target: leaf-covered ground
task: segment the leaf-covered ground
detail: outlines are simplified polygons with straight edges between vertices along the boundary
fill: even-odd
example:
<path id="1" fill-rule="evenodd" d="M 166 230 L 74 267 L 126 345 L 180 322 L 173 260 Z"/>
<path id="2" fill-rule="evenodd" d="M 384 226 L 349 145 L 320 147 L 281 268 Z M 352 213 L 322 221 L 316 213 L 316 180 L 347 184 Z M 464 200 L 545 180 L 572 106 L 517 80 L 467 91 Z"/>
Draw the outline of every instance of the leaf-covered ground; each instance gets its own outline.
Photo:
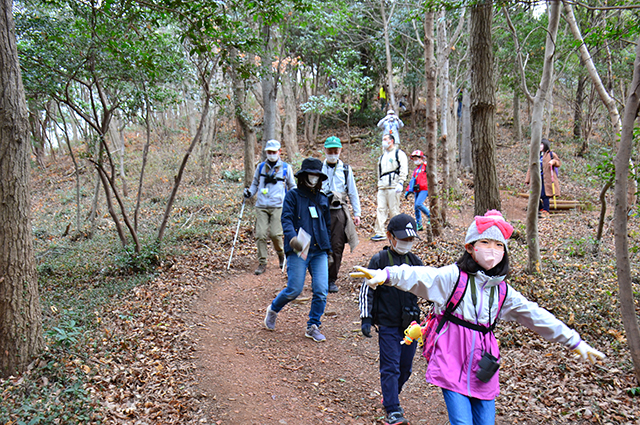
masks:
<path id="1" fill-rule="evenodd" d="M 360 283 L 347 278 L 352 265 L 365 263 L 383 244 L 369 241 L 375 217 L 374 165 L 378 149 L 365 141 L 346 146 L 343 158 L 353 166 L 363 205 L 363 224 L 359 230 L 362 244 L 344 259 L 338 294 L 330 294 L 322 329 L 329 340 L 321 345 L 303 337 L 310 293 L 307 287 L 298 301 L 287 306 L 279 316 L 275 333 L 263 330 L 262 321 L 267 305 L 286 283 L 272 252 L 267 273 L 258 277 L 252 273 L 256 266 L 252 208 L 245 209 L 230 270 L 226 271 L 240 209 L 242 184 L 223 179 L 224 172 L 242 169 L 242 158 L 223 155 L 214 162 L 214 184 L 205 187 L 188 180 L 180 191 L 202 201 L 181 205 L 174 213 L 174 227 L 183 230 L 174 240 L 181 252 L 167 259 L 156 277 L 116 298 L 100 313 L 95 338 L 85 353 L 71 349 L 53 365 L 61 382 L 65 376 L 83 376 L 82 384 L 94 423 L 117 424 L 381 424 L 384 411 L 380 403 L 377 340 L 363 338 L 359 331 L 357 293 Z M 502 322 L 497 334 L 502 346 L 501 395 L 497 398 L 498 424 L 555 423 L 640 424 L 640 402 L 630 391 L 637 387 L 620 317 L 610 213 L 607 217 L 604 239 L 597 256 L 592 254 L 597 216 L 595 208 L 572 210 L 540 220 L 540 242 L 543 258 L 543 276 L 533 276 L 522 273 L 526 262 L 524 227 L 526 200 L 517 195 L 527 190 L 523 183 L 527 144 L 515 145 L 500 131 L 498 154 L 503 210 L 518 232 L 509 245 L 513 267 L 510 283 L 581 333 L 582 337 L 609 357 L 594 366 L 575 360 L 568 349 L 545 341 L 520 326 Z M 473 215 L 472 181 L 461 176 L 459 195 L 450 201 L 444 234 L 430 243 L 426 237 L 415 249 L 427 265 L 447 265 L 460 255 L 465 231 Z M 414 372 L 400 398 L 412 424 L 448 424 L 440 390 L 424 383 L 425 360 L 416 354 Z M 561 171 L 565 190 L 561 198 L 596 203 L 598 186 L 589 184 L 584 160 L 572 156 L 572 145 L 553 146 L 565 163 Z M 2 403 L 11 403 L 16 396 L 30 390 L 24 384 L 46 364 L 47 355 L 29 373 L 5 383 Z M 406 128 L 402 148 L 407 151 L 422 147 L 419 132 Z M 58 180 L 38 183 L 40 189 L 74 182 Z M 204 222 L 210 231 L 202 235 L 193 223 Z M 50 378 L 39 378 L 37 385 L 55 387 Z M 638 223 L 632 218 L 630 236 L 638 235 Z M 634 277 L 638 275 L 638 259 L 632 255 Z M 412 215 L 412 204 L 404 201 L 402 209 Z M 77 423 L 82 421 L 69 418 L 58 423 Z M 64 388 L 56 396 L 64 403 Z M 305 153 L 318 155 L 318 146 Z M 228 151 L 241 151 L 239 143 Z M 636 301 L 640 289 L 635 283 Z"/>

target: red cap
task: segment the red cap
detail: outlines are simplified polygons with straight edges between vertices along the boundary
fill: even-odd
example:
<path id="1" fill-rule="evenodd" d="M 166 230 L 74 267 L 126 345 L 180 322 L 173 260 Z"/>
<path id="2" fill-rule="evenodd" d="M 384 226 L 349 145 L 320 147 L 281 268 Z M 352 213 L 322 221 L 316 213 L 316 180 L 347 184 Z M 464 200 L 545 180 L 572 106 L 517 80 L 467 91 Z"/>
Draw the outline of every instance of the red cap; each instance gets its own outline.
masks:
<path id="1" fill-rule="evenodd" d="M 424 153 L 423 152 L 419 150 L 416 150 L 412 152 L 411 157 L 424 157 Z"/>

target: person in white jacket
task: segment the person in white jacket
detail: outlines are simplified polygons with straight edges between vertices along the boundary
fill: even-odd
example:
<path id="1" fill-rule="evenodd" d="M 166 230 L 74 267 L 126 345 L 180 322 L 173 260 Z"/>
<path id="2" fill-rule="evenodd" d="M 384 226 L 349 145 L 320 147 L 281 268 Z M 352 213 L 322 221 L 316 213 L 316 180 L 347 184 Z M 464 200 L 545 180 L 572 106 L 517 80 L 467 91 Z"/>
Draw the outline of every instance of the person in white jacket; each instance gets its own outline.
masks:
<path id="1" fill-rule="evenodd" d="M 397 116 L 393 110 L 389 110 L 386 115 L 376 125 L 383 130 L 383 135 L 388 134 L 393 135 L 396 144 L 400 144 L 399 131 L 404 125 L 401 119 Z"/>
<path id="2" fill-rule="evenodd" d="M 483 216 L 476 216 L 468 229 L 465 240 L 465 252 L 456 263 L 439 268 L 401 265 L 374 271 L 357 266 L 358 273 L 352 273 L 351 277 L 365 277 L 367 286 L 376 287 L 384 283 L 434 302 L 434 312 L 438 327 L 434 328 L 432 349 L 426 373 L 426 381 L 442 388 L 451 425 L 492 425 L 495 421 L 495 398 L 499 393 L 499 381 L 498 372 L 500 361 L 499 349 L 493 330 L 498 320 L 516 321 L 550 341 L 561 343 L 584 359 L 593 363 L 606 356 L 584 342 L 576 331 L 568 327 L 547 310 L 528 300 L 520 293 L 504 281 L 509 269 L 507 241 L 514 229 L 497 210 L 490 210 Z M 463 278 L 467 279 L 462 295 L 458 292 L 459 304 L 452 310 L 446 308 L 454 291 L 460 291 L 462 286 L 457 283 Z"/>
<path id="3" fill-rule="evenodd" d="M 374 241 L 383 241 L 387 240 L 385 223 L 388 218 L 392 218 L 400 213 L 400 209 L 401 193 L 408 175 L 408 159 L 406 154 L 396 146 L 394 137 L 390 134 L 384 134 L 382 141 L 383 155 L 379 157 L 377 167 L 378 178 L 377 207 L 377 215 L 374 227 L 375 235 L 370 239 Z"/>

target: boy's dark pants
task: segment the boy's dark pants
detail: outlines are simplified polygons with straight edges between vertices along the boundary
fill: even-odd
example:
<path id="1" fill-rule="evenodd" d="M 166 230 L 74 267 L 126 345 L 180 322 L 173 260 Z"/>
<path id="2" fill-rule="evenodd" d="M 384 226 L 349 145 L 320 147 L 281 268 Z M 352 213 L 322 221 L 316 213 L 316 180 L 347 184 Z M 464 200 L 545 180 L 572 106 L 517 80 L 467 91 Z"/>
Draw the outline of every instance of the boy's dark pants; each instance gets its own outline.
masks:
<path id="1" fill-rule="evenodd" d="M 404 336 L 404 330 L 399 327 L 393 327 L 379 326 L 380 373 L 381 388 L 383 397 L 383 404 L 388 414 L 398 411 L 400 406 L 398 396 L 401 391 L 404 384 L 409 378 L 412 372 L 412 364 L 417 345 L 416 341 L 410 345 L 400 344 Z"/>

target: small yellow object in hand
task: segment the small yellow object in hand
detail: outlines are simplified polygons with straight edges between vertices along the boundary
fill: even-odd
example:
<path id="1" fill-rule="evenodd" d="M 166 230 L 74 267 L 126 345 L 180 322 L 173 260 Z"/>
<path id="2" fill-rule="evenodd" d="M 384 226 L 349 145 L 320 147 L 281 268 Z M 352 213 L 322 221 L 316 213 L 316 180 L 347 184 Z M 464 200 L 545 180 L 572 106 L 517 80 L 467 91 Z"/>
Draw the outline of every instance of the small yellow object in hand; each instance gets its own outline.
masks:
<path id="1" fill-rule="evenodd" d="M 355 266 L 354 269 L 358 271 L 356 272 L 352 272 L 350 273 L 350 277 L 357 278 L 361 278 L 370 279 L 374 276 L 371 270 L 365 268 L 360 266 Z"/>

